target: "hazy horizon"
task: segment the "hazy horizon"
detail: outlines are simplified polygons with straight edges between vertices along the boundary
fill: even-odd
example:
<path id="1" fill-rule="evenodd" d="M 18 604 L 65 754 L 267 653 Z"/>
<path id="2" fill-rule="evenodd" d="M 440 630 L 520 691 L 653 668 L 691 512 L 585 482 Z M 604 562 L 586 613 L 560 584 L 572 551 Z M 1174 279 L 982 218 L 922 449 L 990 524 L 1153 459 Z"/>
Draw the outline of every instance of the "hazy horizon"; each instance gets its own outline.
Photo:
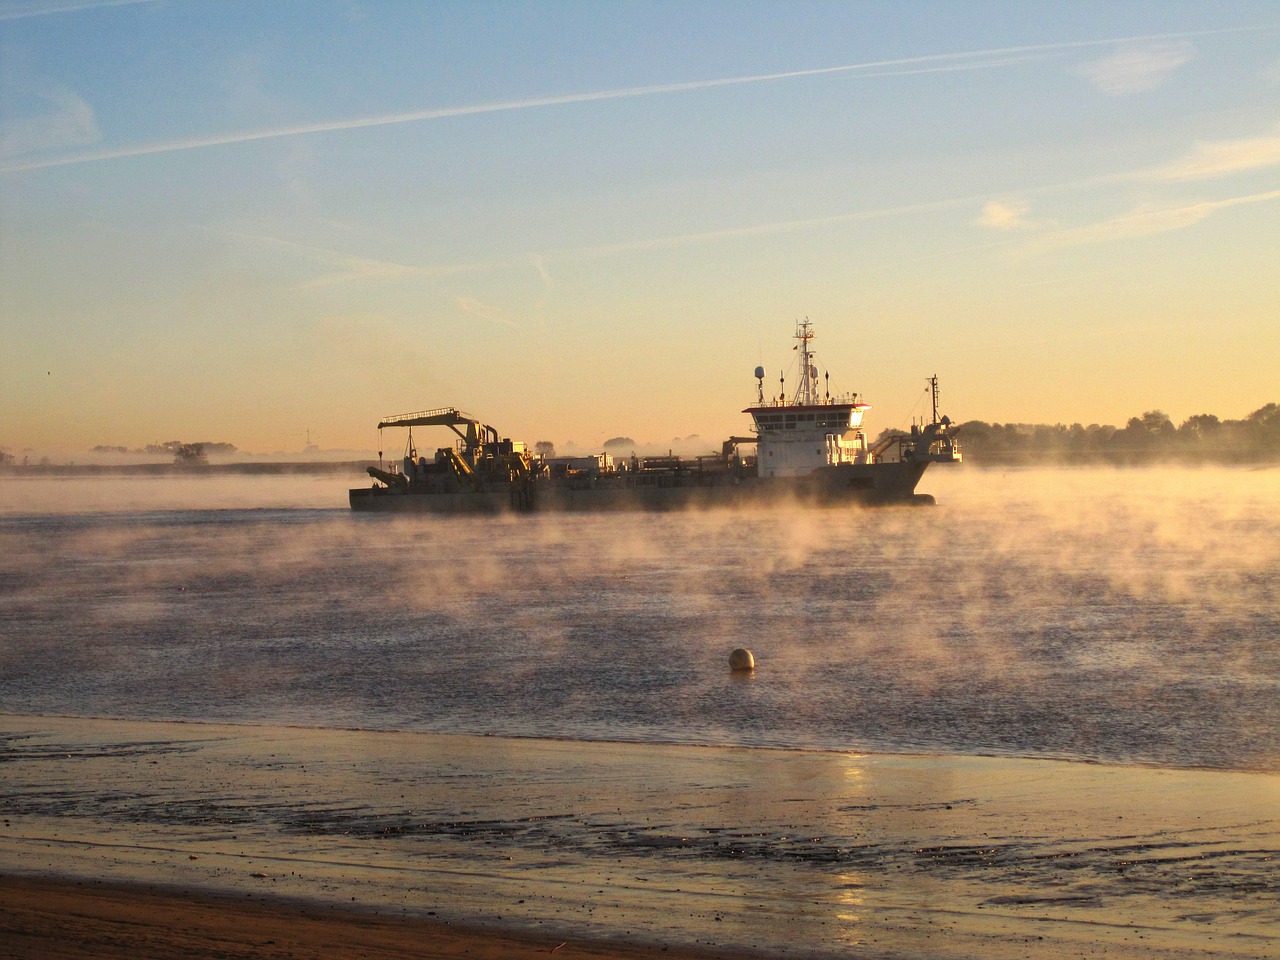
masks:
<path id="1" fill-rule="evenodd" d="M 595 454 L 602 451 L 620 454 L 614 440 L 631 439 L 627 452 L 651 455 L 672 451 L 681 456 L 692 456 L 718 452 L 724 438 L 693 435 L 666 439 L 641 437 L 633 438 L 615 433 L 606 438 L 586 439 L 583 443 L 572 439 L 554 440 L 542 433 L 536 441 L 531 437 L 514 437 L 530 445 L 549 440 L 555 449 L 551 456 Z M 14 450 L 0 446 L 0 452 L 12 457 L 12 464 L 25 464 L 39 461 L 95 464 L 171 462 L 174 452 L 104 443 L 83 450 L 49 445 Z M 283 459 L 291 461 L 318 461 L 367 458 L 378 455 L 377 443 L 362 447 L 331 447 L 313 443 L 294 449 L 256 450 L 243 449 L 229 440 L 175 438 L 171 443 L 232 444 L 236 449 L 206 451 L 210 462 L 223 463 L 249 462 L 260 458 Z M 1139 417 L 1137 413 L 1114 424 L 1083 424 L 1058 420 L 1051 423 L 1033 423 L 993 420 L 988 425 L 1035 429 L 1048 426 L 1122 429 L 1129 420 Z M 453 443 L 453 436 L 447 428 L 419 428 L 415 445 L 423 451 Z M 382 439 L 384 446 L 380 453 L 394 460 L 408 441 L 408 435 L 401 429 L 391 428 Z M 1243 417 L 1217 417 L 1222 421 L 1242 422 Z M 1272 401 L 1248 412 L 1253 414 L 1276 403 Z M 735 435 L 750 432 L 749 424 L 745 424 Z M 956 419 L 958 427 L 974 421 Z M 1157 406 L 1143 412 L 1163 413 Z M 871 428 L 873 437 L 881 431 Z M 1211 411 L 1203 411 L 1214 417 L 1219 416 Z"/>
<path id="2" fill-rule="evenodd" d="M 925 377 L 940 376 L 944 411 L 957 421 L 1117 424 L 1156 407 L 1178 422 L 1203 412 L 1238 419 L 1276 398 L 1280 169 L 1280 11 L 1272 2 L 1034 5 L 1015 3 L 382 3 L 275 4 L 9 0 L 0 4 L 0 381 L 0 447 L 16 454 L 207 438 L 255 451 L 302 451 L 307 429 L 324 449 L 371 450 L 379 417 L 442 405 L 464 408 L 511 437 L 584 449 L 619 432 L 659 446 L 666 436 L 720 438 L 743 431 L 761 363 L 771 392 L 790 363 L 794 321 L 808 316 L 833 392 L 860 391 L 872 405 L 868 429 L 905 428 L 920 411 Z"/>

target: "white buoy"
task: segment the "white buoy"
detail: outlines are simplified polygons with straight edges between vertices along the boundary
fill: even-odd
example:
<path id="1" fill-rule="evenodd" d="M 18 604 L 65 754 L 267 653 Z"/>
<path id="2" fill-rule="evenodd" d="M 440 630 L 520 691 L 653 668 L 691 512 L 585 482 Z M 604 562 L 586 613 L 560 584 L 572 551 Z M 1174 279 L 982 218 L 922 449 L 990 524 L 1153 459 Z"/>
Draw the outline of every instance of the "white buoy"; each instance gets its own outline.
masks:
<path id="1" fill-rule="evenodd" d="M 749 671 L 754 670 L 755 664 L 754 657 L 751 651 L 744 648 L 739 648 L 732 651 L 729 658 L 729 662 L 730 666 L 733 671 Z"/>

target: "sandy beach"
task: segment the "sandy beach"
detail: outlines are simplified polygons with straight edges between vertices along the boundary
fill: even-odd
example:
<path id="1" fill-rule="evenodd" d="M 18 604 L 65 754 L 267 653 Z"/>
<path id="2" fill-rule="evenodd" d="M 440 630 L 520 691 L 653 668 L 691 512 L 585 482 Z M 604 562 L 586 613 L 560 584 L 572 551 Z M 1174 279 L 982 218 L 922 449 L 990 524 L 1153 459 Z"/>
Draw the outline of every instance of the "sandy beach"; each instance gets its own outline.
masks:
<path id="1" fill-rule="evenodd" d="M 1175 957 L 1270 957 L 1280 949 L 1279 776 L 974 757 L 892 756 L 5 716 L 0 856 L 7 906 L 0 952 L 16 956 L 108 956 L 117 942 L 124 956 L 338 956 L 358 941 L 367 956 L 525 956 L 555 949 L 557 956 L 630 956 Z"/>

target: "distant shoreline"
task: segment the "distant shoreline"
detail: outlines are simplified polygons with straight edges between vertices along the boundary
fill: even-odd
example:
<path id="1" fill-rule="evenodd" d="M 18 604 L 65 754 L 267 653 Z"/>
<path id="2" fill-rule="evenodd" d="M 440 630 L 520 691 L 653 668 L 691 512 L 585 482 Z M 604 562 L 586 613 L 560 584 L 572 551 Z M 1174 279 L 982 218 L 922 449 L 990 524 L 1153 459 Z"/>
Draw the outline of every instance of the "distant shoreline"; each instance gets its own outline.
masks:
<path id="1" fill-rule="evenodd" d="M 172 463 L 114 464 L 67 463 L 0 466 L 0 478 L 37 479 L 80 479 L 96 477 L 157 477 L 191 479 L 221 476 L 347 476 L 367 481 L 366 467 L 378 464 L 374 458 L 360 460 L 326 461 L 263 461 L 184 465 Z M 1170 458 L 1166 459 L 1134 460 L 1083 459 L 1078 461 L 993 458 L 968 462 L 967 468 L 981 470 L 1038 469 L 1062 470 L 1091 469 L 1137 470 L 1171 468 L 1191 469 L 1214 468 L 1252 471 L 1280 467 L 1280 459 L 1241 458 Z"/>
<path id="2" fill-rule="evenodd" d="M 230 475 L 364 475 L 367 466 L 377 461 L 371 459 L 343 461 L 270 461 L 187 465 L 170 463 L 114 464 L 62 464 L 10 465 L 0 469 L 0 476 L 43 478 L 63 478 L 91 476 L 136 476 L 195 477 Z"/>

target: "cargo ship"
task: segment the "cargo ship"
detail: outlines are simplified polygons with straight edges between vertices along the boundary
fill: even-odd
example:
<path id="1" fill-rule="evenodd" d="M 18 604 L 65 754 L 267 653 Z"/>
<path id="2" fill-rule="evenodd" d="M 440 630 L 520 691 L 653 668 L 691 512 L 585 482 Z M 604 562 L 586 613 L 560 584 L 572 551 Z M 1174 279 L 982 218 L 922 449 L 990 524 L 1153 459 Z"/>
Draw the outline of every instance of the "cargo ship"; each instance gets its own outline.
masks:
<path id="1" fill-rule="evenodd" d="M 405 428 L 409 434 L 402 460 L 368 467 L 373 485 L 348 491 L 353 511 L 424 511 L 446 513 L 475 513 L 628 509 L 657 510 L 795 502 L 816 505 L 933 504 L 934 498 L 914 491 L 929 464 L 962 462 L 956 427 L 938 412 L 937 375 L 929 379 L 933 418 L 870 443 L 863 428 L 864 413 L 871 408 L 858 393 L 831 395 L 828 372 L 821 375 L 811 345 L 815 337 L 810 321 L 798 322 L 795 333 L 799 383 L 789 397 L 783 374 L 777 395 L 765 395 L 765 368 L 756 367 L 756 402 L 742 411 L 752 418 L 752 436 L 728 437 L 717 452 L 690 458 L 671 455 L 615 458 L 607 454 L 575 458 L 538 456 L 523 442 L 501 437 L 495 428 L 452 406 L 384 418 L 377 429 Z M 457 436 L 451 445 L 438 448 L 432 457 L 419 456 L 413 437 L 413 428 L 445 427 Z"/>

